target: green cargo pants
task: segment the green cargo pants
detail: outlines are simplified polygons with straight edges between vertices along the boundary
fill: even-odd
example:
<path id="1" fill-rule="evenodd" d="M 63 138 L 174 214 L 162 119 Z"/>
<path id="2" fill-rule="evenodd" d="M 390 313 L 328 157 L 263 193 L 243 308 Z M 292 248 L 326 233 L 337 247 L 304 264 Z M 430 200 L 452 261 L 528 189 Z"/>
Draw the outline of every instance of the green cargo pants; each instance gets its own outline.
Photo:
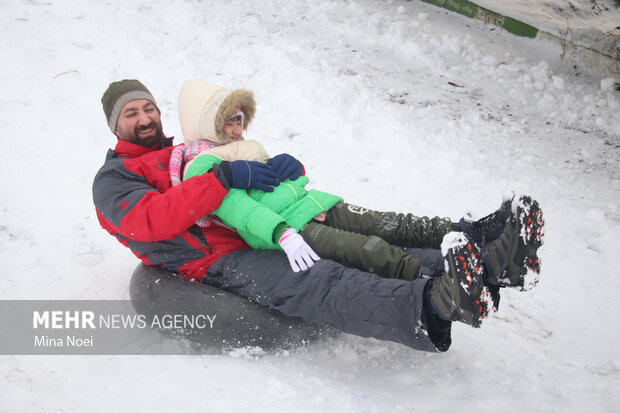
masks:
<path id="1" fill-rule="evenodd" d="M 439 218 L 417 217 L 411 214 L 400 214 L 392 212 L 380 212 L 340 202 L 328 211 L 325 221 L 321 223 L 312 221 L 301 229 L 300 233 L 309 246 L 321 257 L 332 259 L 346 265 L 377 274 L 382 277 L 412 280 L 416 278 L 421 265 L 419 261 L 401 249 L 409 247 L 439 249 L 444 235 L 451 231 L 460 231 L 458 225 L 447 218 Z"/>

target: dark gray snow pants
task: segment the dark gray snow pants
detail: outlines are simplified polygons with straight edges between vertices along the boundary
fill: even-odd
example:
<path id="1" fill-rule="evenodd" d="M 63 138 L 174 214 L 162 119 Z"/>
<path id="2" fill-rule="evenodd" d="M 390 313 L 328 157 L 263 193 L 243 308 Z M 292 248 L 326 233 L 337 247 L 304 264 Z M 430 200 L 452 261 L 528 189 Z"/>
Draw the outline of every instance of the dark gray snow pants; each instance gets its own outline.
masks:
<path id="1" fill-rule="evenodd" d="M 307 271 L 296 273 L 292 271 L 284 252 L 253 250 L 240 250 L 221 258 L 211 266 L 203 282 L 247 298 L 290 316 L 300 317 L 308 321 L 330 324 L 346 333 L 396 342 L 418 350 L 433 352 L 438 351 L 427 333 L 427 322 L 423 302 L 424 288 L 429 278 L 421 278 L 410 281 L 382 278 L 374 274 L 347 267 L 331 260 L 322 259 Z M 433 272 L 441 271 L 443 265 L 441 254 L 438 250 L 409 250 L 412 254 Z"/>

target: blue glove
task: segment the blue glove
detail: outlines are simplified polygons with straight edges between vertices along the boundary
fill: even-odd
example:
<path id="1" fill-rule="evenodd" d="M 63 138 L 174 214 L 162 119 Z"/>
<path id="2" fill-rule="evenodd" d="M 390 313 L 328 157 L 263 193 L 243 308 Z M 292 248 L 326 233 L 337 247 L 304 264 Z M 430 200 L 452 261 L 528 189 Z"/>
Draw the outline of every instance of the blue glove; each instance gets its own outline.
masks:
<path id="1" fill-rule="evenodd" d="M 287 179 L 295 180 L 301 176 L 302 172 L 302 168 L 301 163 L 292 156 L 288 154 L 284 153 L 276 156 L 270 159 L 267 164 L 271 167 L 272 171 L 276 174 L 280 181 L 284 182 Z"/>
<path id="2" fill-rule="evenodd" d="M 230 187 L 244 189 L 254 188 L 266 192 L 273 192 L 273 187 L 280 184 L 277 175 L 273 172 L 269 166 L 261 162 L 253 161 L 238 160 L 228 163 L 231 176 Z"/>

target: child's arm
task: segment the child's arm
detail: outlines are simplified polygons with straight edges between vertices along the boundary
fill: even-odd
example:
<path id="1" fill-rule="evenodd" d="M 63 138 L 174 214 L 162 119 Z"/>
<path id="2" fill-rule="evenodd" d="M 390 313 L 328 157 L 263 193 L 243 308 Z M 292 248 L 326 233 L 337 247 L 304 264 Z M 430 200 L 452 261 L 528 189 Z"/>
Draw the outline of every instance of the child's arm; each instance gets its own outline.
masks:
<path id="1" fill-rule="evenodd" d="M 235 228 L 248 244 L 254 248 L 278 249 L 277 241 L 282 231 L 286 227 L 284 219 L 273 211 L 250 197 L 245 190 L 237 189 L 231 189 L 217 208 L 211 214 L 218 216 L 225 224 Z M 211 154 L 201 153 L 192 163 L 187 165 L 184 175 L 186 180 L 209 171 L 214 164 L 220 164 L 223 160 Z M 284 224 L 277 234 L 275 229 Z"/>
<path id="2" fill-rule="evenodd" d="M 278 240 L 281 232 L 287 227 L 284 219 L 270 209 L 250 198 L 244 190 L 232 189 L 227 196 L 223 199 L 218 208 L 214 210 L 212 214 L 218 216 L 225 224 L 235 228 L 244 239 L 252 248 L 259 249 L 278 249 Z"/>

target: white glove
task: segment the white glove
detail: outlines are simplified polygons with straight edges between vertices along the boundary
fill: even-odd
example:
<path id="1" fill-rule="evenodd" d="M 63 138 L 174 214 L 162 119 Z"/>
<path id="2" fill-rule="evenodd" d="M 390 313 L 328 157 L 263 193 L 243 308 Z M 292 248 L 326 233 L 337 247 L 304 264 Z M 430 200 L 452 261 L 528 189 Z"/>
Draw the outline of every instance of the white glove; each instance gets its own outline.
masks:
<path id="1" fill-rule="evenodd" d="M 279 240 L 279 244 L 286 254 L 293 270 L 295 272 L 303 271 L 313 266 L 315 261 L 321 260 L 320 258 L 293 228 L 288 228 L 283 231 Z"/>

